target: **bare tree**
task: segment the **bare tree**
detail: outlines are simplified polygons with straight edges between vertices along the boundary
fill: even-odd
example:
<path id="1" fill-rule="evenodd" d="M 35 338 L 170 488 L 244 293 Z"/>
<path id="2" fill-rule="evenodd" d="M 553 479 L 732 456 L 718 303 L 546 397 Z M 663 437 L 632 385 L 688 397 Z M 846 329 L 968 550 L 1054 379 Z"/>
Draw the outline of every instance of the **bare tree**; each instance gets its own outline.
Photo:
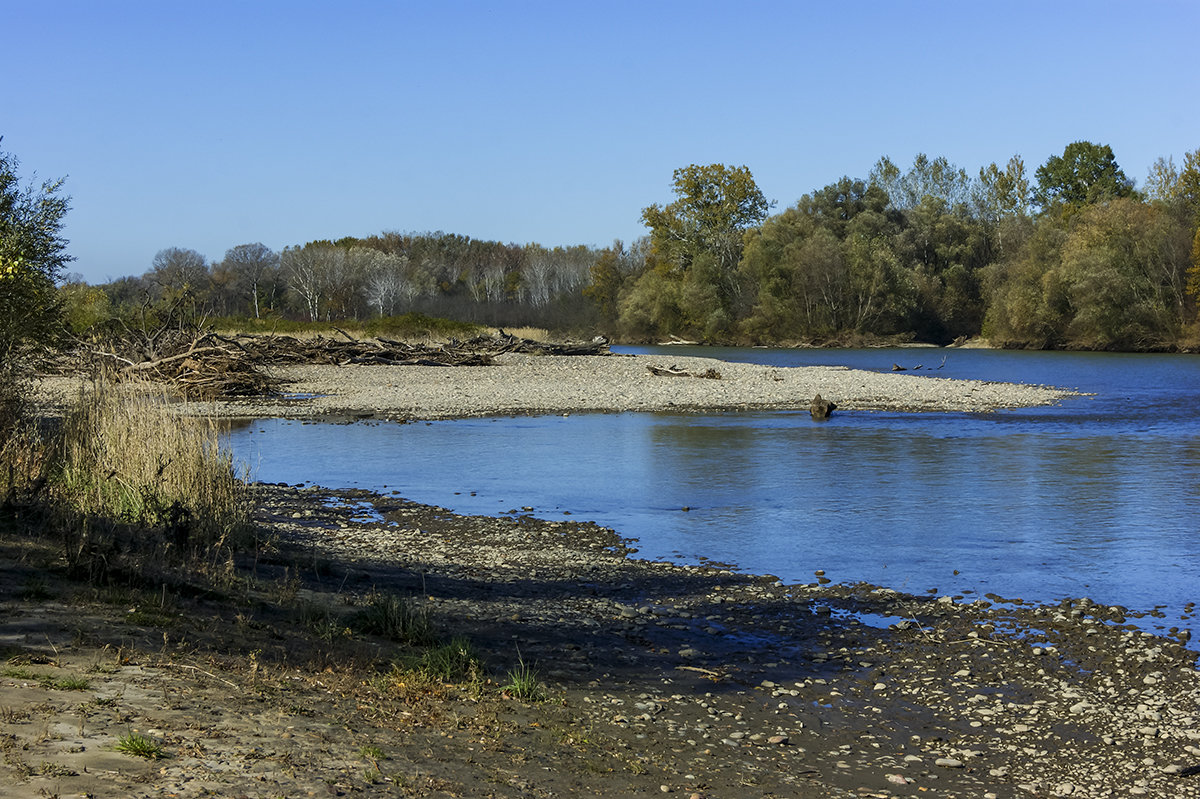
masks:
<path id="1" fill-rule="evenodd" d="M 227 250 L 221 263 L 214 267 L 214 271 L 226 272 L 234 289 L 240 293 L 248 293 L 252 301 L 255 319 L 260 318 L 260 299 L 262 287 L 273 284 L 280 264 L 280 256 L 261 242 L 242 244 Z"/>
<path id="2" fill-rule="evenodd" d="M 367 303 L 381 316 L 393 315 L 397 304 L 404 292 L 405 277 L 403 270 L 408 260 L 406 256 L 388 253 L 369 247 L 358 246 L 351 249 L 346 259 L 353 264 L 352 269 L 359 274 L 363 295 Z"/>
<path id="3" fill-rule="evenodd" d="M 156 287 L 160 298 L 169 294 L 180 295 L 190 292 L 197 296 L 205 294 L 209 287 L 210 278 L 207 261 L 203 255 L 192 249 L 170 247 L 159 251 L 154 257 L 151 270 L 146 274 L 147 281 Z"/>
<path id="4" fill-rule="evenodd" d="M 335 272 L 342 267 L 346 251 L 327 242 L 313 242 L 300 247 L 288 247 L 281 253 L 281 268 L 285 276 L 288 287 L 302 298 L 310 320 L 314 321 L 322 315 L 323 301 L 331 288 Z"/>

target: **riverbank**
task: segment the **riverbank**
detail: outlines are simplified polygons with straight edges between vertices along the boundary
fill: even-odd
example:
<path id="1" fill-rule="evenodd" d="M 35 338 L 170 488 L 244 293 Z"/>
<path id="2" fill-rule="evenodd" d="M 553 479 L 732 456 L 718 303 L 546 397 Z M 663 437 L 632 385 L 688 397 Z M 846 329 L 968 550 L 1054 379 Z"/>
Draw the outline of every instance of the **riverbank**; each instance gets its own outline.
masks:
<path id="1" fill-rule="evenodd" d="M 545 797 L 654 795 L 831 797 L 1200 796 L 1200 684 L 1193 651 L 1124 624 L 1126 611 L 1079 601 L 1046 608 L 999 597 L 916 596 L 870 586 L 838 586 L 819 576 L 796 586 L 719 567 L 687 567 L 636 559 L 636 544 L 589 523 L 461 516 L 392 497 L 281 486 L 257 486 L 255 502 L 264 547 L 228 591 L 193 595 L 170 588 L 83 594 L 38 569 L 37 555 L 8 556 L 0 580 L 6 619 L 0 725 L 7 774 L 0 795 L 260 796 L 353 795 Z M 468 637 L 484 668 L 473 680 L 444 683 L 392 668 L 410 649 L 382 638 L 351 632 L 350 618 L 380 591 L 406 597 L 426 611 L 441 635 Z M 545 698 L 537 702 L 502 691 L 512 671 L 525 665 L 537 673 Z M 164 758 L 141 760 L 112 750 L 121 736 L 136 732 L 161 745 Z"/>
<path id="2" fill-rule="evenodd" d="M 823 366 L 779 368 L 687 356 L 625 355 L 553 357 L 510 353 L 499 357 L 495 366 L 277 366 L 267 369 L 270 375 L 286 382 L 284 398 L 263 398 L 190 404 L 191 412 L 226 417 L 248 417 L 434 419 L 497 415 L 639 411 L 702 411 L 722 409 L 807 409 L 816 394 L 835 402 L 840 410 L 966 411 L 975 412 L 1053 404 L 1075 392 L 1050 387 L 937 378 L 935 363 L 923 371 L 882 373 Z"/>

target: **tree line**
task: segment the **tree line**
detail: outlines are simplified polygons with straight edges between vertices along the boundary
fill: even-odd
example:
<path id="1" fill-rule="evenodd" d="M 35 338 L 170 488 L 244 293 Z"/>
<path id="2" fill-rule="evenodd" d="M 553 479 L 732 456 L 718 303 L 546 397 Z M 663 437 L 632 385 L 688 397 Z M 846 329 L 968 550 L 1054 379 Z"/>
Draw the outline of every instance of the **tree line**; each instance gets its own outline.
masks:
<path id="1" fill-rule="evenodd" d="M 695 165 L 675 171 L 675 203 L 648 207 L 642 217 L 651 230 L 646 267 L 641 273 L 593 290 L 611 299 L 609 320 L 630 337 L 685 335 L 705 340 L 749 343 L 820 342 L 900 337 L 941 344 L 981 335 L 1002 346 L 1138 350 L 1194 347 L 1197 339 L 1197 296 L 1200 292 L 1200 149 L 1187 154 L 1181 167 L 1159 158 L 1141 192 L 1120 168 L 1109 146 L 1077 141 L 1029 175 L 1019 155 L 971 174 L 943 159 L 918 155 L 906 170 L 882 157 L 865 179 L 847 177 L 804 196 L 793 206 L 771 216 L 763 196 L 746 169 Z"/>
<path id="2" fill-rule="evenodd" d="M 1200 150 L 1156 162 L 1141 191 L 1122 170 L 1109 146 L 1079 140 L 1029 173 L 1020 155 L 970 173 L 942 158 L 919 155 L 906 168 L 882 157 L 864 178 L 846 177 L 802 196 L 796 204 L 775 214 L 747 168 L 694 164 L 674 171 L 671 203 L 643 208 L 646 237 L 604 248 L 505 244 L 446 233 L 397 233 L 305 243 L 275 252 L 261 243 L 239 245 L 211 264 L 195 250 L 173 247 L 159 251 L 146 273 L 93 287 L 70 281 L 62 289 L 73 325 L 79 329 L 106 315 L 175 302 L 212 316 L 340 321 L 416 312 L 482 324 L 542 326 L 565 332 L 601 332 L 632 342 L 676 336 L 715 343 L 780 344 L 910 339 L 940 344 L 982 335 L 1003 347 L 1141 349 L 1192 348 L 1197 340 L 1197 296 L 1200 292 Z"/>
<path id="3" fill-rule="evenodd" d="M 391 316 L 414 312 L 484 324 L 520 325 L 538 322 L 557 327 L 588 323 L 590 305 L 582 294 L 600 250 L 586 246 L 548 248 L 537 244 L 515 245 L 438 232 L 420 234 L 388 232 L 371 237 L 313 241 L 277 252 L 259 242 L 244 244 L 229 249 L 221 260 L 210 262 L 196 250 L 175 246 L 158 251 L 148 271 L 94 287 L 70 280 L 63 290 L 69 298 L 73 327 L 80 329 L 108 314 L 181 303 L 198 315 L 255 319 L 272 318 L 333 322 Z"/>

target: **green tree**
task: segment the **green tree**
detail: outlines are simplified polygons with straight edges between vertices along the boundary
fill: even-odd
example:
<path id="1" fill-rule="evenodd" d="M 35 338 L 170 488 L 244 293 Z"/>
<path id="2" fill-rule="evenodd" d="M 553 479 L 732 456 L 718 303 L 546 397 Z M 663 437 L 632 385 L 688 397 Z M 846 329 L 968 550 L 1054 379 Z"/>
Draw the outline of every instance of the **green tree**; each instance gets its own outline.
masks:
<path id="1" fill-rule="evenodd" d="M 52 180 L 36 185 L 31 181 L 23 184 L 18 174 L 19 162 L 14 155 L 0 151 L 0 406 L 0 417 L 9 422 L 23 397 L 24 380 L 36 357 L 61 329 L 58 298 L 55 283 L 71 258 L 65 253 L 66 241 L 61 234 L 62 221 L 69 207 L 69 198 L 61 193 L 63 179 Z"/>
<path id="2" fill-rule="evenodd" d="M 582 289 L 583 295 L 594 304 L 603 323 L 610 326 L 615 325 L 618 318 L 620 296 L 626 287 L 645 267 L 644 246 L 635 243 L 631 249 L 627 249 L 622 241 L 616 240 L 611 247 L 602 251 L 590 268 L 590 280 L 588 285 Z"/>
<path id="3" fill-rule="evenodd" d="M 1013 155 L 1002 170 L 994 162 L 981 169 L 976 186 L 976 200 L 977 214 L 989 227 L 994 234 L 997 253 L 1003 255 L 1006 246 L 1011 246 L 1025 228 L 1028 221 L 1032 192 L 1023 160 L 1019 155 Z"/>
<path id="4" fill-rule="evenodd" d="M 84 334 L 112 318 L 112 310 L 108 295 L 99 287 L 89 286 L 81 280 L 69 278 L 60 288 L 59 292 L 62 319 L 67 329 L 74 334 Z"/>
<path id="5" fill-rule="evenodd" d="M 822 340 L 850 332 L 885 334 L 896 332 L 896 322 L 906 318 L 911 304 L 910 281 L 906 280 L 894 246 L 901 230 L 902 214 L 888 209 L 889 199 L 883 187 L 847 177 L 801 198 L 797 205 L 769 219 L 747 235 L 741 270 L 756 292 L 752 309 L 742 324 L 743 333 L 756 342 L 789 339 Z"/>
<path id="6" fill-rule="evenodd" d="M 1098 349 L 1146 349 L 1174 343 L 1181 331 L 1188 252 L 1187 242 L 1174 235 L 1172 218 L 1165 209 L 1124 197 L 1107 204 L 1086 208 L 1073 223 L 1063 250 L 1062 268 L 1069 286 L 1073 316 L 1068 332 L 1075 344 Z"/>
<path id="7" fill-rule="evenodd" d="M 991 257 L 991 241 L 984 223 L 969 215 L 964 204 L 948 207 L 944 199 L 927 193 L 920 203 L 907 212 L 903 229 L 894 241 L 903 263 L 911 272 L 911 283 L 916 287 L 918 300 L 907 326 L 924 340 L 945 343 L 960 337 L 974 335 L 979 331 L 983 314 L 978 271 Z"/>
<path id="8" fill-rule="evenodd" d="M 1066 221 L 1059 216 L 1041 218 L 1018 247 L 1014 248 L 999 261 L 985 269 L 985 294 L 989 298 L 982 334 L 999 346 L 1015 346 L 1042 349 L 1056 348 L 1066 345 L 1066 331 L 1072 312 L 1061 269 L 1063 247 L 1067 237 Z"/>
<path id="9" fill-rule="evenodd" d="M 1052 156 L 1034 173 L 1037 183 L 1033 200 L 1045 210 L 1063 207 L 1076 208 L 1114 198 L 1134 196 L 1133 182 L 1126 176 L 1117 163 L 1111 147 L 1086 141 L 1077 141 L 1068 145 L 1061 156 Z"/>
<path id="10" fill-rule="evenodd" d="M 1016 257 L 988 270 L 990 303 L 984 334 L 1001 344 L 1040 347 L 1078 347 L 1092 349 L 1139 350 L 1171 346 L 1178 340 L 1190 312 L 1185 293 L 1189 252 L 1188 232 L 1168 205 L 1144 203 L 1133 198 L 1118 198 L 1109 202 L 1084 206 L 1069 216 L 1044 216 Z"/>
<path id="11" fill-rule="evenodd" d="M 673 189 L 677 199 L 666 206 L 652 205 L 642 211 L 642 221 L 650 230 L 649 269 L 631 293 L 629 321 L 641 329 L 649 322 L 656 332 L 668 332 L 681 325 L 711 338 L 730 331 L 740 294 L 737 267 L 741 259 L 745 232 L 764 221 L 770 206 L 747 168 L 713 164 L 704 166 L 692 165 L 673 171 Z M 677 289 L 656 300 L 645 296 L 651 282 L 659 288 L 674 282 Z M 673 298 L 684 305 L 673 308 L 665 299 Z"/>
<path id="12" fill-rule="evenodd" d="M 1007 217 L 1022 216 L 1028 213 L 1031 193 L 1031 189 L 1026 173 L 1024 161 L 1019 155 L 1013 155 L 1002 170 L 994 162 L 980 170 L 978 184 L 980 214 L 994 224 Z"/>

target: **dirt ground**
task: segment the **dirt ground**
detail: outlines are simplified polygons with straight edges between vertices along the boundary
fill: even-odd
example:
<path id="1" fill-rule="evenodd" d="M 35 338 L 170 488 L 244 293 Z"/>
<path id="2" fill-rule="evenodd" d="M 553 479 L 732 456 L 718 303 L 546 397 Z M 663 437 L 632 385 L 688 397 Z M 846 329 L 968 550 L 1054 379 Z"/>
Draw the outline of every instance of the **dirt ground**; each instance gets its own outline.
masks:
<path id="1" fill-rule="evenodd" d="M 998 597 L 910 595 L 870 586 L 834 585 L 817 574 L 808 585 L 786 585 L 719 566 L 687 567 L 638 560 L 634 543 L 588 523 L 538 520 L 518 511 L 499 518 L 465 517 L 392 497 L 306 487 L 258 486 L 255 499 L 264 548 L 215 589 L 169 584 L 132 589 L 85 586 L 61 577 L 53 548 L 12 536 L 0 538 L 0 797 L 235 797 L 380 796 L 538 797 L 676 795 L 687 797 L 1115 796 L 1200 797 L 1200 676 L 1187 641 L 1190 607 L 1170 638 L 1143 633 L 1133 612 L 1078 600 L 1046 607 Z M 354 616 L 380 594 L 400 596 L 430 615 L 442 644 L 465 638 L 482 665 L 474 674 L 446 682 L 424 674 L 413 665 L 431 649 L 354 631 Z M 141 742 L 149 758 L 118 751 Z"/>

